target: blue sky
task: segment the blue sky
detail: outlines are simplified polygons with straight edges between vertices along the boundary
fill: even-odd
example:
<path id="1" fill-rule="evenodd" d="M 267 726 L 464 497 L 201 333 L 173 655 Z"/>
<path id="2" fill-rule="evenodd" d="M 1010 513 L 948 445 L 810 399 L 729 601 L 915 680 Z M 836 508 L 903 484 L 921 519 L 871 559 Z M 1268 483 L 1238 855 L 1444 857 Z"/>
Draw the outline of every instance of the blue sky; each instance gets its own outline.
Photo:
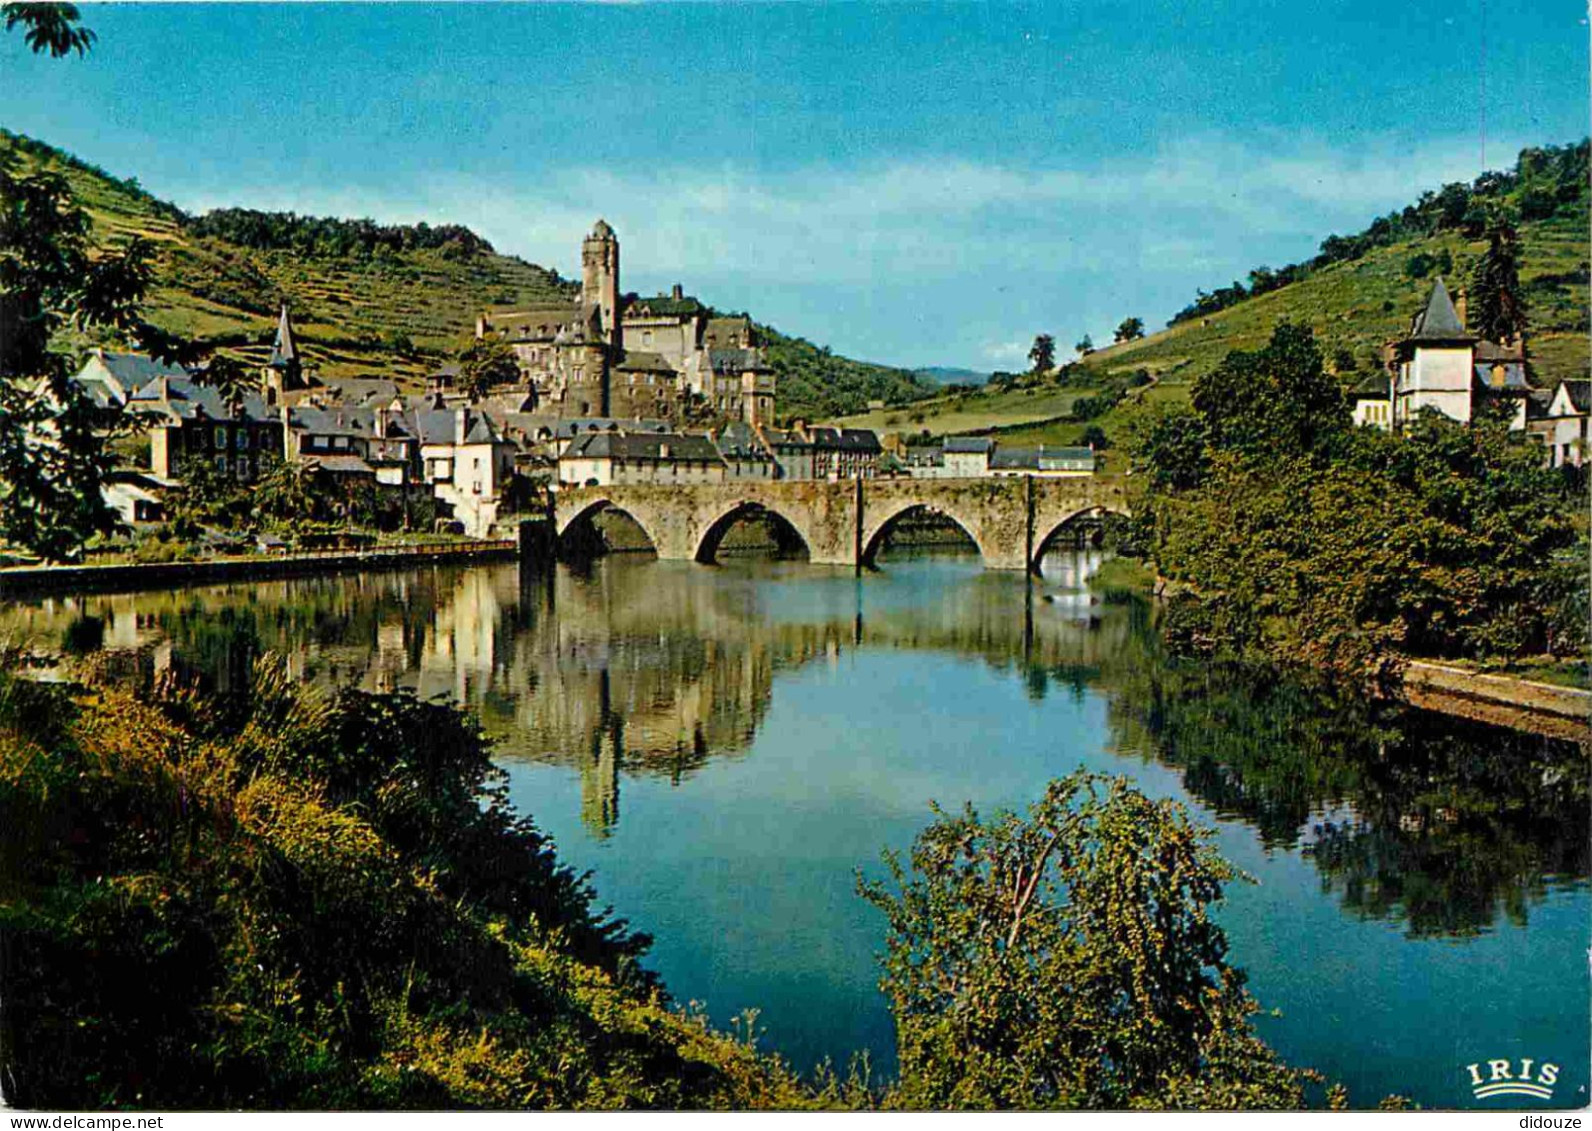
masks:
<path id="1" fill-rule="evenodd" d="M 577 275 L 579 239 L 600 214 L 621 234 L 625 288 L 650 293 L 682 281 L 690 293 L 857 356 L 902 364 L 1019 367 L 1035 332 L 1101 339 L 1127 314 L 1157 326 L 1204 287 L 1309 256 L 1326 233 L 1350 230 L 1448 180 L 1472 178 L 1483 167 L 1482 88 L 1486 78 L 1486 165 L 1507 166 L 1521 145 L 1573 141 L 1587 134 L 1588 29 L 1580 0 L 1144 0 L 1013 5 L 118 4 L 83 8 L 100 41 L 88 59 L 63 63 L 29 57 L 15 34 L 0 42 L 0 124 L 65 148 L 191 210 L 228 205 L 469 224 L 503 250 Z"/>

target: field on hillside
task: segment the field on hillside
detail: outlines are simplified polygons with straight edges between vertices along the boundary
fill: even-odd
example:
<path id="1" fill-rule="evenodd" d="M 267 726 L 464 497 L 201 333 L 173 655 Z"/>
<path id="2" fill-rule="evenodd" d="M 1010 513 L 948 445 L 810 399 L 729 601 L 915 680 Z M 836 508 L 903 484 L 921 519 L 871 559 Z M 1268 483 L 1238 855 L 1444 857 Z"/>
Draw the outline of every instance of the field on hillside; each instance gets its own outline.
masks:
<path id="1" fill-rule="evenodd" d="M 521 260 L 487 253 L 456 262 L 437 250 L 415 250 L 393 255 L 325 258 L 241 247 L 187 233 L 174 209 L 142 192 L 133 182 L 122 182 L 0 132 L 0 148 L 17 152 L 24 169 L 44 167 L 63 174 L 94 223 L 94 242 L 113 246 L 139 235 L 157 248 L 156 283 L 145 306 L 151 321 L 167 330 L 220 346 L 241 359 L 263 362 L 268 355 L 280 299 L 289 299 L 307 363 L 328 377 L 375 376 L 420 379 L 429 371 L 434 359 L 458 347 L 473 330 L 474 318 L 485 305 L 550 300 L 569 293 L 549 272 Z M 77 344 L 115 344 L 85 340 Z"/>
<path id="2" fill-rule="evenodd" d="M 872 429 L 881 433 L 915 433 L 925 428 L 936 434 L 965 433 L 1053 419 L 1066 414 L 1075 400 L 1090 393 L 1091 389 L 1049 387 L 931 397 L 903 407 L 894 407 L 841 417 L 834 422 L 847 427 Z"/>
<path id="3" fill-rule="evenodd" d="M 1412 275 L 1409 263 L 1420 253 L 1439 259 L 1446 251 L 1454 266 L 1444 279 L 1455 292 L 1466 284 L 1487 244 L 1450 231 L 1371 250 L 1358 259 L 1326 266 L 1299 282 L 1245 300 L 1209 316 L 1180 323 L 1138 341 L 1100 349 L 1084 359 L 1067 388 L 1041 384 L 1036 388 L 928 399 L 912 406 L 910 416 L 899 409 L 847 417 L 845 423 L 888 431 L 928 431 L 937 435 L 992 429 L 1015 443 L 1078 443 L 1086 423 L 1055 420 L 1076 397 L 1145 368 L 1158 379 L 1145 398 L 1152 403 L 1185 400 L 1193 379 L 1214 369 L 1230 351 L 1261 348 L 1277 324 L 1286 320 L 1311 326 L 1330 366 L 1339 350 L 1347 350 L 1356 367 L 1341 374 L 1346 383 L 1355 382 L 1378 363 L 1383 343 L 1402 336 L 1429 296 L 1436 275 Z M 1589 376 L 1587 211 L 1584 206 L 1574 213 L 1521 224 L 1521 281 L 1529 312 L 1528 349 L 1538 384 L 1549 389 L 1565 378 Z M 1115 440 L 1131 400 L 1093 421 Z"/>

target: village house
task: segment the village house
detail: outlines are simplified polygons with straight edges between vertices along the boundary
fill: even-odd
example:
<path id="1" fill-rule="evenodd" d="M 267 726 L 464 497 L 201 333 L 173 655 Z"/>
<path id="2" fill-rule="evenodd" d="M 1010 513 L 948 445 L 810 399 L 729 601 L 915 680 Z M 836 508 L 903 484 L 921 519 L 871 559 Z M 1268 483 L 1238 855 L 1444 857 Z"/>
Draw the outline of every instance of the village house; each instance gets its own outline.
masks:
<path id="1" fill-rule="evenodd" d="M 1012 448 L 997 445 L 990 457 L 988 475 L 993 477 L 1028 476 L 1047 478 L 1067 478 L 1093 475 L 1097 469 L 1097 457 L 1093 448 L 1086 446 L 1049 447 L 1042 445 L 1032 449 Z"/>
<path id="2" fill-rule="evenodd" d="M 634 434 L 619 432 L 588 432 L 578 436 L 559 458 L 559 484 L 571 486 L 603 486 L 644 484 L 682 486 L 725 482 L 727 467 L 718 449 L 707 436 L 675 433 L 655 434 Z"/>
<path id="3" fill-rule="evenodd" d="M 726 466 L 726 478 L 730 480 L 758 480 L 769 481 L 780 478 L 780 469 L 773 453 L 753 426 L 743 422 L 736 422 L 726 426 L 718 435 L 710 434 Z"/>
<path id="4" fill-rule="evenodd" d="M 147 384 L 162 377 L 185 379 L 191 375 L 182 367 L 159 362 L 145 355 L 94 349 L 89 354 L 83 366 L 72 379 L 97 409 L 115 411 L 125 406 L 130 398 Z"/>
<path id="5" fill-rule="evenodd" d="M 802 430 L 812 446 L 812 479 L 833 480 L 859 478 L 873 478 L 878 474 L 883 448 L 876 433 L 870 430 L 817 426 Z"/>
<path id="6" fill-rule="evenodd" d="M 190 377 L 162 376 L 143 385 L 129 399 L 126 410 L 146 421 L 150 439 L 150 469 L 159 480 L 177 480 L 185 462 L 197 459 L 207 461 L 220 474 L 244 483 L 257 479 L 284 455 L 283 422 L 257 395 L 247 394 L 230 406 L 216 388 L 200 385 Z"/>
<path id="7" fill-rule="evenodd" d="M 1583 466 L 1592 445 L 1592 381 L 1585 379 L 1568 379 L 1561 382 L 1553 391 L 1541 416 L 1529 423 L 1530 431 L 1542 440 L 1551 466 Z"/>
<path id="8" fill-rule="evenodd" d="M 1463 424 L 1472 420 L 1481 404 L 1489 401 L 1506 403 L 1512 430 L 1526 429 L 1533 389 L 1526 376 L 1523 343 L 1517 339 L 1499 344 L 1479 339 L 1465 328 L 1464 295 L 1456 307 L 1440 277 L 1435 283 L 1424 308 L 1414 317 L 1407 337 L 1391 343 L 1384 350 L 1384 371 L 1367 377 L 1350 390 L 1354 423 L 1389 429 L 1406 427 L 1423 410 L 1431 409 Z"/>

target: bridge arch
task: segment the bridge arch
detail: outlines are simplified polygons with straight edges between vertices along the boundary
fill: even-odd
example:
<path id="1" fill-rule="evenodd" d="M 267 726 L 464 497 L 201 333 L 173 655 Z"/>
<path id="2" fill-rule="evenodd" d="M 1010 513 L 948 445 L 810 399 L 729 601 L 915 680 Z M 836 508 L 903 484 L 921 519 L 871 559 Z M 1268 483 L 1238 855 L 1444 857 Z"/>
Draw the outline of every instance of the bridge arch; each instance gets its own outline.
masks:
<path id="1" fill-rule="evenodd" d="M 1090 505 L 1076 508 L 1058 516 L 1036 516 L 1033 546 L 1033 557 L 1029 565 L 1030 572 L 1038 572 L 1041 560 L 1060 535 L 1082 522 L 1092 523 L 1111 517 L 1126 519 L 1132 517 L 1126 509 L 1110 505 Z"/>
<path id="2" fill-rule="evenodd" d="M 619 505 L 605 497 L 599 497 L 586 503 L 557 526 L 557 538 L 559 556 L 582 556 L 582 551 L 589 555 L 592 543 L 588 540 L 599 537 L 594 522 L 598 515 L 609 511 L 623 515 L 636 525 L 656 552 L 661 546 L 649 517 L 637 513 L 635 509 Z"/>
<path id="3" fill-rule="evenodd" d="M 944 506 L 934 502 L 907 499 L 894 504 L 884 512 L 884 517 L 877 520 L 870 514 L 865 525 L 861 559 L 863 565 L 873 567 L 890 531 L 903 518 L 912 513 L 924 513 L 946 518 L 956 525 L 968 539 L 986 563 L 988 558 L 977 524 L 957 513 L 955 508 Z"/>
<path id="4" fill-rule="evenodd" d="M 810 557 L 812 553 L 812 538 L 806 529 L 782 509 L 776 508 L 754 499 L 740 499 L 725 508 L 703 527 L 702 534 L 697 540 L 692 556 L 697 563 L 714 564 L 724 538 L 732 527 L 744 520 L 762 518 L 772 519 L 771 526 L 781 552 L 794 551 L 798 545 Z"/>

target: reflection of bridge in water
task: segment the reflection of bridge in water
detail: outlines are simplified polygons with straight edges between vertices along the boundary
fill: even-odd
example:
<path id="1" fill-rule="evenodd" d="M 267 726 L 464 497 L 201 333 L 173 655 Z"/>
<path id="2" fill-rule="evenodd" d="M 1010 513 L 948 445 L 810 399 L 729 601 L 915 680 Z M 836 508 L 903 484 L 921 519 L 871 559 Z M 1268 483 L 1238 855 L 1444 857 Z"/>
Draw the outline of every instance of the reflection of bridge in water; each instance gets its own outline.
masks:
<path id="1" fill-rule="evenodd" d="M 570 548 L 592 520 L 606 510 L 620 511 L 631 517 L 648 537 L 661 559 L 712 562 L 726 534 L 738 521 L 765 518 L 800 539 L 813 563 L 861 567 L 872 563 L 894 526 L 906 516 L 927 512 L 952 521 L 972 539 L 987 569 L 1033 570 L 1048 546 L 1064 531 L 1107 514 L 1127 515 L 1126 491 L 1120 481 L 1087 476 L 1064 478 L 1012 477 L 968 479 L 737 482 L 686 486 L 651 485 L 563 488 L 557 492 L 554 505 L 559 546 Z"/>

